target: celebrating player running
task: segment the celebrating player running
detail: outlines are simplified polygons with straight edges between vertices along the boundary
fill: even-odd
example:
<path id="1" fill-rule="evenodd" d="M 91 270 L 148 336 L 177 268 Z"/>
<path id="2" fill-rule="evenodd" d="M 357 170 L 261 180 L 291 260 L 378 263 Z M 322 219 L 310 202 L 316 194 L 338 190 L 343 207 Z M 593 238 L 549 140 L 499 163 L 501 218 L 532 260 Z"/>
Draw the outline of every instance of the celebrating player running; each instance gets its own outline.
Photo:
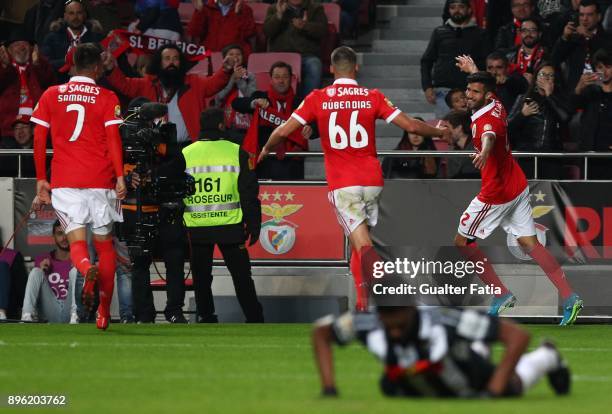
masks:
<path id="1" fill-rule="evenodd" d="M 357 310 L 366 310 L 368 302 L 367 281 L 371 278 L 370 274 L 362 275 L 361 265 L 368 273 L 372 270 L 371 261 L 379 260 L 373 248 L 368 229 L 376 224 L 378 215 L 378 199 L 383 187 L 383 175 L 377 156 L 375 138 L 375 121 L 380 118 L 409 132 L 429 136 L 450 136 L 450 130 L 435 128 L 405 115 L 388 100 L 380 91 L 360 86 L 355 80 L 358 69 L 356 53 L 350 47 L 338 47 L 331 55 L 331 70 L 335 79 L 333 85 L 311 92 L 286 123 L 275 130 L 262 150 L 258 160 L 263 159 L 275 146 L 290 136 L 292 132 L 304 125 L 317 121 L 325 157 L 325 168 L 329 190 L 329 200 L 334 207 L 339 221 L 351 244 L 352 250 L 350 266 L 357 292 Z"/>
<path id="2" fill-rule="evenodd" d="M 120 199 L 125 197 L 126 189 L 123 176 L 122 147 L 118 126 L 121 122 L 119 101 L 114 93 L 95 84 L 97 80 L 103 73 L 102 50 L 98 45 L 88 43 L 77 46 L 74 56 L 77 76 L 72 77 L 68 83 L 49 88 L 42 96 L 30 120 L 36 124 L 34 138 L 34 154 L 37 177 L 37 200 L 44 204 L 52 204 L 68 237 L 72 263 L 86 277 L 83 289 L 83 302 L 89 309 L 93 305 L 95 283 L 99 276 L 100 303 L 96 322 L 99 329 L 107 329 L 110 318 L 110 305 L 113 293 L 116 256 L 111 234 L 114 221 L 122 221 Z M 90 262 L 87 245 L 85 226 L 91 224 L 95 245 L 100 265 L 96 266 Z M 47 134 L 50 129 L 54 152 L 51 168 L 52 174 L 51 185 L 47 180 L 45 160 Z"/>
<path id="3" fill-rule="evenodd" d="M 476 153 L 473 157 L 474 166 L 482 171 L 482 187 L 480 192 L 472 201 L 461 217 L 455 242 L 466 254 L 470 259 L 485 262 L 485 271 L 480 277 L 486 283 L 500 288 L 500 294 L 495 296 L 489 310 L 490 314 L 497 315 L 506 308 L 513 307 L 517 299 L 503 284 L 476 244 L 476 238 L 485 239 L 499 226 L 516 237 L 521 248 L 535 260 L 558 290 L 564 301 L 561 325 L 570 325 L 574 322 L 584 303 L 572 290 L 559 263 L 537 239 L 529 198 L 529 188 L 525 175 L 512 156 L 507 135 L 506 113 L 501 102 L 495 99 L 493 92 L 496 86 L 494 77 L 486 72 L 477 72 L 468 77 L 466 95 L 469 108 L 472 112 L 472 133 Z"/>

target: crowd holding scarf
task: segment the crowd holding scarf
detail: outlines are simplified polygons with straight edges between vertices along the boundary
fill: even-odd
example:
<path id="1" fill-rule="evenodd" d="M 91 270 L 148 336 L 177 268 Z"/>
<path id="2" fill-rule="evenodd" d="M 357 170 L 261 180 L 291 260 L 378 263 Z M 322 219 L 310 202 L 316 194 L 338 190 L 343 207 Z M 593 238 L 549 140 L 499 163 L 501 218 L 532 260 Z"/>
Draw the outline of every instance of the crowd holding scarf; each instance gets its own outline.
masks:
<path id="1" fill-rule="evenodd" d="M 33 111 L 34 103 L 33 99 L 30 92 L 28 84 L 28 78 L 26 72 L 30 64 L 29 62 L 24 65 L 20 65 L 12 59 L 12 64 L 18 73 L 20 82 L 20 93 L 18 115 L 31 115 Z"/>
<path id="2" fill-rule="evenodd" d="M 267 92 L 269 104 L 267 108 L 256 107 L 251 124 L 243 143 L 243 148 L 255 158 L 259 155 L 261 147 L 260 140 L 265 143 L 269 137 L 259 137 L 259 126 L 266 126 L 273 129 L 279 126 L 288 120 L 293 111 L 293 106 L 295 93 L 291 87 L 285 95 L 280 95 L 270 86 Z M 278 159 L 283 159 L 285 152 L 308 151 L 308 141 L 302 135 L 302 127 L 290 135 L 287 140 L 277 146 L 275 149 Z"/>

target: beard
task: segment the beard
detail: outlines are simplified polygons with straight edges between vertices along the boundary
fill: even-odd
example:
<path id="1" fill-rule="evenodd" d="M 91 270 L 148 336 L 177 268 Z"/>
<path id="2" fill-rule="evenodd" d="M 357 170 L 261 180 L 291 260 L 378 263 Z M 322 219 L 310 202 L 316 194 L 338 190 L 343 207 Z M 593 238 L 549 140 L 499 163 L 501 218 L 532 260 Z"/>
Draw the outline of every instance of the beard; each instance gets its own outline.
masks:
<path id="1" fill-rule="evenodd" d="M 174 66 L 170 66 L 160 70 L 159 74 L 159 78 L 161 83 L 165 88 L 174 89 L 178 89 L 179 87 L 183 86 L 184 82 L 185 72 L 181 69 Z"/>
<path id="2" fill-rule="evenodd" d="M 525 38 L 522 43 L 525 47 L 530 48 L 530 49 L 535 47 L 538 43 L 538 39 L 536 38 Z"/>
<path id="3" fill-rule="evenodd" d="M 462 24 L 469 20 L 470 16 L 468 14 L 464 15 L 462 14 L 452 14 L 450 17 L 451 21 L 456 24 Z"/>

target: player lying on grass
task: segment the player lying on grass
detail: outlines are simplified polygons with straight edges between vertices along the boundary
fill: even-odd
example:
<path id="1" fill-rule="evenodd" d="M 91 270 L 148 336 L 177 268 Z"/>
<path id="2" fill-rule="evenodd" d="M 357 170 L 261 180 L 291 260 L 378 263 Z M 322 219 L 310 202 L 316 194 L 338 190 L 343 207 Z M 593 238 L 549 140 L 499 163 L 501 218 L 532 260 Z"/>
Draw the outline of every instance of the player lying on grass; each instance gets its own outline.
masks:
<path id="1" fill-rule="evenodd" d="M 529 334 L 515 323 L 474 311 L 451 308 L 417 308 L 413 306 L 379 306 L 376 313 L 346 313 L 336 318 L 330 315 L 317 321 L 312 336 L 314 352 L 324 395 L 335 396 L 337 392 L 334 372 L 332 344 L 345 345 L 354 339 L 358 340 L 384 364 L 384 370 L 380 383 L 383 394 L 390 396 L 423 397 L 514 397 L 522 395 L 546 375 L 552 388 L 559 395 L 570 393 L 570 371 L 552 343 L 544 343 L 533 351 L 526 353 L 530 338 Z M 497 365 L 491 361 L 489 346 L 499 341 L 504 347 L 502 358 Z"/>

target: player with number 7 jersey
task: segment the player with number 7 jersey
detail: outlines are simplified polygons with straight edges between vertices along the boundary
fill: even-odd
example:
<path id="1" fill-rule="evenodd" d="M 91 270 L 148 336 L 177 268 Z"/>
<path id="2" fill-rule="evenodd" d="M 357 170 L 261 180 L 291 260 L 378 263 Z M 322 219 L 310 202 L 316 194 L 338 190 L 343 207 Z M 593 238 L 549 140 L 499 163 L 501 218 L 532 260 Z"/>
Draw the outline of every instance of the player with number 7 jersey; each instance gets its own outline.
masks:
<path id="1" fill-rule="evenodd" d="M 384 184 L 381 166 L 377 156 L 375 133 L 375 125 L 377 118 L 392 123 L 409 132 L 427 136 L 443 136 L 450 140 L 450 129 L 436 128 L 406 115 L 389 101 L 380 91 L 359 85 L 355 79 L 358 69 L 356 53 L 350 47 L 340 47 L 332 52 L 330 69 L 336 79 L 331 86 L 311 92 L 286 123 L 275 130 L 262 150 L 259 159 L 265 156 L 279 143 L 300 127 L 313 122 L 317 123 L 325 159 L 325 168 L 329 191 L 328 196 L 340 223 L 352 246 L 351 268 L 357 292 L 356 310 L 366 310 L 368 306 L 369 291 L 373 262 L 380 260 L 373 247 L 368 228 L 376 225 L 378 214 L 378 200 Z"/>
<path id="2" fill-rule="evenodd" d="M 100 305 L 98 309 L 97 325 L 98 329 L 107 329 L 110 318 L 110 304 L 113 292 L 116 255 L 112 239 L 113 222 L 122 221 L 120 200 L 125 197 L 126 190 L 123 173 L 122 146 L 118 126 L 121 122 L 119 102 L 115 94 L 97 85 L 96 81 L 104 72 L 102 61 L 103 50 L 97 44 L 86 43 L 78 45 L 73 56 L 77 76 L 73 76 L 68 83 L 51 87 L 44 92 L 33 113 L 31 119 L 36 125 L 34 133 L 34 153 L 37 181 L 37 196 L 34 203 L 47 204 L 51 203 L 69 240 L 71 259 L 74 265 L 85 277 L 82 296 L 83 303 L 89 311 L 94 304 L 95 286 L 98 282 Z M 54 152 L 51 164 L 51 185 L 47 180 L 45 148 L 49 131 L 51 136 Z M 93 243 L 98 255 L 98 265 L 91 264 L 86 239 L 86 226 L 92 227 Z"/>

